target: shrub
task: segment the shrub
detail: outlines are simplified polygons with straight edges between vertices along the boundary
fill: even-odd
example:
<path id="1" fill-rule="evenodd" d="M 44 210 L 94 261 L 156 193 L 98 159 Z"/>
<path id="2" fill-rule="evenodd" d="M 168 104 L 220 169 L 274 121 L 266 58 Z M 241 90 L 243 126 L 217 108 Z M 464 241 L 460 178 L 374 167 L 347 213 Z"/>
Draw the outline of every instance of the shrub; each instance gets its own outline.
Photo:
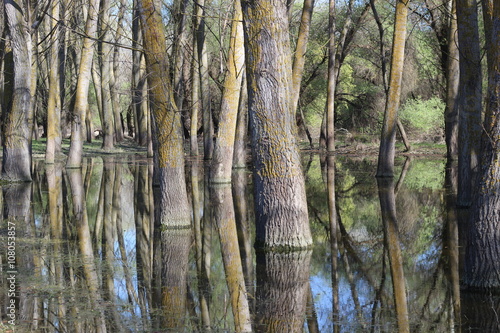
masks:
<path id="1" fill-rule="evenodd" d="M 429 137 L 443 134 L 444 128 L 444 117 L 443 115 L 445 104 L 440 98 L 433 97 L 427 100 L 423 100 L 419 98 L 411 99 L 406 101 L 399 111 L 399 116 L 402 122 L 410 132 L 417 132 L 425 137 Z"/>

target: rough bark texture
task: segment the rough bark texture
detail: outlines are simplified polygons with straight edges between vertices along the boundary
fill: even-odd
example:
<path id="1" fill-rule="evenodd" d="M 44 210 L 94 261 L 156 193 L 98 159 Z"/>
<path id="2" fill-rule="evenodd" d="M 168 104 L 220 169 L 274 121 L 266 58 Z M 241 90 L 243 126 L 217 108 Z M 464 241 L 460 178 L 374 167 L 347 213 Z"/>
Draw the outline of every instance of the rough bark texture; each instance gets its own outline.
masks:
<path id="1" fill-rule="evenodd" d="M 33 118 L 31 104 L 31 66 L 32 46 L 30 33 L 22 10 L 23 6 L 21 2 L 9 0 L 4 1 L 8 28 L 10 33 L 13 61 L 13 66 L 5 70 L 12 70 L 14 75 L 14 83 L 12 89 L 12 95 L 9 106 L 4 110 L 2 131 L 3 137 L 2 179 L 12 181 L 31 181 L 31 148 L 32 126 Z"/>
<path id="2" fill-rule="evenodd" d="M 295 252 L 283 253 L 270 252 L 266 253 L 258 252 L 256 261 L 257 279 L 257 293 L 256 291 L 257 305 L 255 323 L 255 328 L 256 332 L 271 332 L 294 333 L 303 332 L 306 310 L 307 298 L 309 291 L 310 259 L 311 261 L 312 251 L 299 251 Z"/>
<path id="3" fill-rule="evenodd" d="M 294 122 L 290 115 L 291 71 L 291 61 L 286 3 L 281 0 L 253 0 L 243 2 L 248 88 L 249 110 L 252 150 L 254 165 L 254 191 L 256 222 L 256 243 L 268 247 L 280 247 L 301 248 L 311 246 L 312 240 L 309 225 L 304 182 L 298 149 L 293 134 Z"/>
<path id="4" fill-rule="evenodd" d="M 398 110 L 400 102 L 401 86 L 403 72 L 407 17 L 409 1 L 398 0 L 396 6 L 392 53 L 388 95 L 385 109 L 380 146 L 377 173 L 377 177 L 393 177 L 394 171 L 395 143 L 396 130 L 397 124 Z"/>
<path id="5" fill-rule="evenodd" d="M 492 26 L 492 39 L 488 41 L 493 58 L 489 70 L 489 82 L 484 125 L 484 131 L 481 144 L 481 164 L 480 175 L 469 221 L 469 234 L 466 251 L 466 258 L 464 284 L 471 288 L 485 290 L 492 289 L 496 291 L 500 291 L 500 221 L 498 217 L 500 206 L 500 185 L 499 181 L 500 177 L 500 124 L 499 120 L 500 112 L 500 23 L 500 4 L 494 3 Z"/>
<path id="6" fill-rule="evenodd" d="M 141 0 L 142 10 L 141 20 L 143 29 L 145 55 L 148 74 L 149 98 L 156 126 L 157 146 L 155 152 L 157 158 L 160 193 L 160 197 L 157 203 L 160 210 L 160 223 L 173 227 L 190 227 L 191 220 L 186 189 L 184 169 L 184 161 L 183 138 L 181 130 L 180 115 L 174 103 L 172 87 L 169 78 L 168 60 L 165 52 L 166 48 L 165 35 L 158 5 L 150 0 Z"/>
<path id="7" fill-rule="evenodd" d="M 75 102 L 72 117 L 71 142 L 67 163 L 67 167 L 80 167 L 82 162 L 83 142 L 83 123 L 86 117 L 86 113 L 88 109 L 88 97 L 91 75 L 94 42 L 91 38 L 95 36 L 97 29 L 97 14 L 99 10 L 99 0 L 90 0 L 89 7 L 85 31 L 86 35 L 90 37 L 83 40 L 77 85 L 75 96 Z"/>
<path id="8" fill-rule="evenodd" d="M 466 207 L 470 206 L 472 201 L 472 189 L 475 187 L 474 182 L 478 172 L 479 155 L 481 131 L 482 91 L 481 56 L 479 41 L 478 19 L 477 8 L 478 2 L 475 0 L 457 0 L 457 5 L 456 9 L 457 15 L 458 38 L 460 57 L 460 76 L 459 99 L 458 103 L 459 111 L 459 131 L 458 135 L 460 145 L 458 155 L 458 162 L 459 172 L 457 205 Z"/>

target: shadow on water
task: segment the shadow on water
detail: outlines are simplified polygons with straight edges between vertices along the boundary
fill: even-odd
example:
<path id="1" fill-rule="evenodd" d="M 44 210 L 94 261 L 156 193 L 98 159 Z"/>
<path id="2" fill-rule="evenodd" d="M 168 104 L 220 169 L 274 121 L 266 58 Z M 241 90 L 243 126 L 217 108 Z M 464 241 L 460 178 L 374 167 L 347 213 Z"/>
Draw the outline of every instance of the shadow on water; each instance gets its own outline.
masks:
<path id="1" fill-rule="evenodd" d="M 155 224 L 153 169 L 149 160 L 125 156 L 87 159 L 81 169 L 66 169 L 60 165 L 34 164 L 34 182 L 3 185 L 1 198 L 2 220 L 0 229 L 2 274 L 0 282 L 1 331 L 8 331 L 15 324 L 16 332 L 399 332 L 497 332 L 499 323 L 500 299 L 498 295 L 467 292 L 460 289 L 464 259 L 466 212 L 456 209 L 456 167 L 441 160 L 415 159 L 398 161 L 399 178 L 375 180 L 375 161 L 365 158 L 330 157 L 323 159 L 311 154 L 307 161 L 306 178 L 311 229 L 314 239 L 313 249 L 300 252 L 254 252 L 253 202 L 251 173 L 244 168 L 234 170 L 232 184 L 210 184 L 204 163 L 194 160 L 186 164 L 186 183 L 192 222 L 188 226 Z"/>

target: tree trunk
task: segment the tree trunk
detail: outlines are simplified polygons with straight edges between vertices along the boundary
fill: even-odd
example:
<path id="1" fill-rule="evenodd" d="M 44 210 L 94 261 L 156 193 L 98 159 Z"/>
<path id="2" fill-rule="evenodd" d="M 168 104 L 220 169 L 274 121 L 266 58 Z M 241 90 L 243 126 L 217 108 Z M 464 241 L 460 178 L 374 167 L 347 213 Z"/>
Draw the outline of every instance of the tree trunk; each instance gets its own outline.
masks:
<path id="1" fill-rule="evenodd" d="M 163 24 L 159 10 L 160 6 L 153 0 L 140 0 L 142 7 L 141 19 L 142 23 L 144 40 L 144 48 L 148 74 L 149 98 L 151 102 L 151 107 L 155 122 L 158 145 L 155 152 L 158 162 L 157 167 L 160 191 L 160 199 L 156 203 L 160 210 L 160 223 L 173 227 L 190 228 L 191 218 L 187 198 L 184 168 L 184 160 L 183 137 L 181 130 L 180 115 L 175 105 L 171 83 L 167 78 L 169 78 L 168 58 L 165 52 L 166 48 L 165 38 L 158 36 L 164 36 Z"/>
<path id="2" fill-rule="evenodd" d="M 405 43 L 406 35 L 407 16 L 409 1 L 398 0 L 396 6 L 391 64 L 389 84 L 389 88 L 384 116 L 378 160 L 377 177 L 393 177 L 394 173 L 395 141 L 397 123 L 398 111 L 400 100 L 402 76 L 403 74 Z"/>
<path id="3" fill-rule="evenodd" d="M 145 146 L 148 142 L 148 114 L 144 108 L 144 101 L 146 98 L 143 93 L 146 79 L 144 73 L 144 69 L 142 65 L 143 54 L 139 49 L 142 39 L 140 28 L 140 14 L 137 2 L 137 0 L 134 0 L 134 13 L 132 23 L 132 62 L 132 106 L 134 111 L 135 125 L 135 138 L 137 143 L 141 146 Z"/>
<path id="4" fill-rule="evenodd" d="M 296 47 L 293 63 L 292 72 L 292 96 L 291 109 L 292 117 L 295 117 L 296 112 L 298 105 L 300 94 L 301 83 L 306 59 L 305 54 L 306 54 L 312 15 L 314 6 L 314 0 L 304 0 Z"/>
<path id="5" fill-rule="evenodd" d="M 67 171 L 71 190 L 74 220 L 78 239 L 78 243 L 82 259 L 83 273 L 86 284 L 89 290 L 89 296 L 91 307 L 98 313 L 95 317 L 95 328 L 98 333 L 106 333 L 105 314 L 101 305 L 103 302 L 101 294 L 100 284 L 95 263 L 94 252 L 92 247 L 90 230 L 86 212 L 85 199 L 85 195 L 83 187 L 81 169 L 71 169 Z"/>
<path id="6" fill-rule="evenodd" d="M 212 157 L 213 149 L 213 125 L 211 105 L 211 98 L 209 88 L 208 56 L 207 45 L 205 40 L 206 36 L 205 25 L 206 24 L 205 17 L 205 0 L 199 0 L 195 5 L 195 9 L 197 20 L 196 30 L 197 48 L 199 64 L 200 86 L 201 105 L 203 117 L 204 150 L 204 159 L 209 161 Z"/>
<path id="7" fill-rule="evenodd" d="M 213 204 L 214 219 L 218 229 L 221 246 L 222 256 L 227 284 L 230 295 L 231 303 L 235 325 L 235 332 L 252 332 L 250 313 L 241 258 L 240 254 L 236 227 L 235 212 L 233 204 L 233 199 L 230 184 L 212 184 L 210 192 L 210 197 Z"/>
<path id="8" fill-rule="evenodd" d="M 465 207 L 470 207 L 472 200 L 472 191 L 475 187 L 474 183 L 478 173 L 480 141 L 481 134 L 482 90 L 481 56 L 478 25 L 477 0 L 456 0 L 456 4 L 458 36 L 460 59 L 460 74 L 458 110 L 459 114 L 459 130 L 458 137 L 460 145 L 458 153 L 458 164 L 459 172 L 457 205 Z"/>
<path id="9" fill-rule="evenodd" d="M 307 298 L 309 291 L 310 262 L 313 251 L 307 250 L 282 253 L 283 252 L 264 252 L 258 251 L 256 260 L 257 282 L 256 300 L 257 306 L 255 320 L 255 328 L 256 332 L 265 332 L 296 333 L 303 332 L 306 310 Z"/>
<path id="10" fill-rule="evenodd" d="M 234 3 L 234 7 L 229 54 L 227 61 L 227 71 L 221 105 L 219 124 L 212 160 L 211 179 L 211 183 L 230 183 L 233 158 L 238 109 L 240 100 L 241 84 L 243 76 L 244 58 L 244 49 L 243 30 L 241 6 L 240 2 L 237 0 Z"/>
<path id="11" fill-rule="evenodd" d="M 119 4 L 119 8 L 117 22 L 117 26 L 114 39 L 115 44 L 113 47 L 113 55 L 112 60 L 113 66 L 111 69 L 109 87 L 111 95 L 111 101 L 114 117 L 115 142 L 122 142 L 124 138 L 124 128 L 122 118 L 123 117 L 120 102 L 120 95 L 118 92 L 119 87 L 117 87 L 117 79 L 120 75 L 120 40 L 124 34 L 123 27 L 123 22 L 126 6 L 125 0 L 121 0 Z"/>
<path id="12" fill-rule="evenodd" d="M 247 160 L 247 154 L 248 120 L 247 104 L 248 100 L 248 93 L 246 81 L 246 76 L 243 72 L 244 78 L 243 76 L 238 109 L 237 122 L 236 127 L 234 148 L 233 157 L 233 168 L 246 168 Z M 242 71 L 245 71 L 244 67 Z"/>
<path id="13" fill-rule="evenodd" d="M 335 138 L 334 134 L 335 128 L 334 121 L 335 123 L 335 95 L 336 83 L 335 62 L 336 48 L 335 39 L 336 27 L 335 16 L 335 0 L 329 0 L 329 19 L 328 32 L 329 36 L 328 51 L 328 80 L 326 110 L 326 147 L 328 152 L 335 152 Z"/>
<path id="14" fill-rule="evenodd" d="M 3 119 L 3 127 L 2 131 L 3 137 L 2 179 L 10 181 L 31 181 L 31 143 L 33 118 L 31 104 L 31 59 L 32 55 L 31 48 L 32 46 L 30 33 L 25 16 L 23 12 L 23 4 L 18 1 L 12 0 L 4 0 L 8 28 L 10 33 L 13 59 L 13 66 L 8 70 L 12 70 L 14 74 L 14 82 L 11 92 L 12 96 L 8 108 L 4 110 Z"/>
<path id="15" fill-rule="evenodd" d="M 244 23 L 245 27 L 246 69 L 248 84 L 249 111 L 254 169 L 254 192 L 256 223 L 256 245 L 268 248 L 304 248 L 313 244 L 309 226 L 304 180 L 298 148 L 293 133 L 294 122 L 289 111 L 291 100 L 291 61 L 286 1 L 253 0 L 243 3 Z"/>
<path id="16" fill-rule="evenodd" d="M 457 32 L 456 9 L 456 0 L 451 0 L 452 4 L 448 38 L 448 52 L 446 74 L 447 83 L 446 90 L 445 126 L 445 134 L 447 149 L 447 157 L 450 159 L 456 159 L 458 152 L 458 107 L 457 103 L 459 87 L 459 79 L 460 75 L 459 68 L 459 52 L 458 43 L 456 39 Z"/>
<path id="17" fill-rule="evenodd" d="M 377 178 L 378 189 L 384 227 L 384 235 L 385 245 L 388 251 L 391 273 L 398 328 L 398 332 L 410 332 L 409 323 L 408 304 L 406 294 L 406 285 L 403 267 L 403 259 L 401 251 L 397 221 L 395 196 L 393 178 Z"/>
<path id="18" fill-rule="evenodd" d="M 89 4 L 89 11 L 87 15 L 87 20 L 85 30 L 85 34 L 90 38 L 85 38 L 83 41 L 77 86 L 75 94 L 75 98 L 74 109 L 72 115 L 72 126 L 70 148 L 66 167 L 80 167 L 82 162 L 83 144 L 83 122 L 87 119 L 86 114 L 89 109 L 88 100 L 88 96 L 91 77 L 94 40 L 97 28 L 97 17 L 99 9 L 99 0 L 91 0 Z"/>
<path id="19" fill-rule="evenodd" d="M 100 41 L 100 50 L 99 54 L 100 66 L 101 96 L 102 97 L 101 101 L 103 142 L 102 147 L 105 150 L 110 150 L 114 148 L 115 137 L 114 122 L 115 121 L 111 101 L 111 93 L 109 89 L 110 85 L 111 69 L 111 65 L 110 67 L 112 49 L 109 43 L 111 41 L 110 34 L 110 22 L 109 17 L 111 16 L 109 0 L 101 0 L 101 4 L 99 20 L 100 21 L 99 25 L 100 29 L 99 33 Z"/>
<path id="20" fill-rule="evenodd" d="M 498 119 L 500 114 L 500 5 L 495 2 L 493 12 L 493 29 L 492 39 L 485 41 L 489 44 L 492 61 L 488 69 L 489 73 L 488 95 L 486 103 L 486 111 L 484 123 L 484 131 L 481 144 L 481 165 L 479 182 L 476 187 L 476 191 L 469 221 L 469 235 L 466 248 L 464 284 L 471 288 L 483 290 L 493 290 L 497 292 L 500 290 L 500 280 L 498 276 L 500 269 L 500 250 L 498 246 L 500 238 L 500 222 L 498 218 L 498 212 L 500 208 L 500 197 L 498 193 L 498 180 L 500 176 L 500 166 L 498 162 L 500 155 L 500 123 Z"/>

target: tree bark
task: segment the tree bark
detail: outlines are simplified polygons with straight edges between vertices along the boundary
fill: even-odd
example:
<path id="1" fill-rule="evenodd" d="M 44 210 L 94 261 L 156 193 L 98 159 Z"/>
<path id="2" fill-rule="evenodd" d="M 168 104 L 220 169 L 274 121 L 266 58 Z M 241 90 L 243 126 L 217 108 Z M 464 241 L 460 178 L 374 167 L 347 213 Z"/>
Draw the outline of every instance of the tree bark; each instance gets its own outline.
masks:
<path id="1" fill-rule="evenodd" d="M 234 0 L 234 7 L 229 54 L 227 61 L 227 71 L 221 105 L 219 124 L 219 128 L 216 137 L 212 159 L 211 178 L 211 183 L 230 183 L 234 149 L 238 110 L 240 100 L 241 84 L 243 76 L 244 60 L 244 42 L 243 33 L 242 14 L 240 1 Z"/>
<path id="2" fill-rule="evenodd" d="M 245 35 L 246 61 L 246 69 L 248 84 L 249 111 L 254 169 L 254 192 L 256 223 L 256 246 L 292 248 L 304 248 L 313 244 L 309 226 L 304 180 L 298 148 L 293 133 L 294 122 L 289 111 L 291 99 L 291 60 L 286 2 L 282 0 L 253 0 L 243 3 L 243 11 Z"/>
<path id="3" fill-rule="evenodd" d="M 396 6 L 391 64 L 388 95 L 385 109 L 378 160 L 377 177 L 394 177 L 395 140 L 399 105 L 400 104 L 401 86 L 403 71 L 406 33 L 407 17 L 409 1 L 402 0 L 398 0 Z"/>
<path id="4" fill-rule="evenodd" d="M 459 130 L 458 137 L 460 145 L 458 153 L 459 183 L 457 201 L 457 205 L 465 207 L 469 207 L 472 202 L 472 192 L 475 187 L 474 183 L 478 173 L 479 163 L 479 156 L 481 132 L 482 92 L 481 57 L 479 41 L 479 35 L 477 7 L 478 3 L 477 0 L 457 0 L 456 7 L 458 35 L 460 58 L 460 68 L 459 99 L 458 103 L 459 111 Z"/>
<path id="5" fill-rule="evenodd" d="M 335 5 L 335 0 L 329 0 L 329 17 L 328 32 L 329 36 L 328 51 L 328 85 L 327 89 L 326 118 L 326 144 L 327 152 L 334 152 L 335 150 L 335 109 L 335 94 L 336 84 L 335 61 L 336 50 L 335 37 L 336 24 Z"/>
<path id="6" fill-rule="evenodd" d="M 499 245 L 500 235 L 500 222 L 498 218 L 498 211 L 500 207 L 500 198 L 498 194 L 498 180 L 500 176 L 500 166 L 498 162 L 500 155 L 500 123 L 498 118 L 500 114 L 500 25 L 500 4 L 494 2 L 492 39 L 487 41 L 493 60 L 488 68 L 489 74 L 488 95 L 486 103 L 486 111 L 484 123 L 484 131 L 481 143 L 481 166 L 480 173 L 469 221 L 469 235 L 466 250 L 464 283 L 466 287 L 482 290 L 500 291 L 500 280 L 497 276 L 500 272 L 500 249 Z"/>
<path id="7" fill-rule="evenodd" d="M 99 25 L 100 29 L 99 34 L 100 39 L 99 62 L 100 67 L 101 97 L 102 126 L 103 138 L 102 148 L 105 150 L 110 150 L 114 148 L 115 138 L 114 121 L 116 121 L 114 118 L 111 102 L 111 94 L 109 89 L 110 85 L 111 69 L 111 54 L 112 50 L 109 42 L 111 41 L 110 34 L 110 24 L 109 17 L 111 16 L 110 7 L 110 0 L 101 0 L 101 4 L 99 20 Z"/>
<path id="8" fill-rule="evenodd" d="M 459 65 L 459 52 L 458 43 L 456 39 L 457 31 L 456 6 L 456 0 L 451 0 L 452 4 L 448 36 L 448 52 L 446 72 L 447 85 L 446 90 L 445 126 L 445 136 L 447 148 L 447 157 L 450 159 L 456 159 L 458 154 L 458 109 L 457 100 L 459 92 L 459 80 L 460 76 Z"/>
<path id="9" fill-rule="evenodd" d="M 83 144 L 83 123 L 86 118 L 86 114 L 89 108 L 88 101 L 88 96 L 91 77 L 94 40 L 97 29 L 97 18 L 99 10 L 99 0 L 90 0 L 85 30 L 85 34 L 89 37 L 83 40 L 77 86 L 75 94 L 75 101 L 72 116 L 72 122 L 71 141 L 68 159 L 66 165 L 68 167 L 80 167 L 82 162 Z"/>
<path id="10" fill-rule="evenodd" d="M 12 67 L 5 69 L 10 70 L 14 73 L 14 81 L 11 92 L 12 96 L 8 106 L 3 115 L 3 127 L 2 131 L 3 137 L 2 179 L 10 181 L 31 181 L 31 163 L 32 159 L 31 154 L 31 148 L 32 128 L 33 118 L 31 104 L 31 59 L 32 55 L 31 48 L 32 46 L 30 33 L 25 16 L 22 3 L 14 0 L 4 0 L 7 22 L 7 26 L 9 30 L 11 41 L 13 60 Z"/>

